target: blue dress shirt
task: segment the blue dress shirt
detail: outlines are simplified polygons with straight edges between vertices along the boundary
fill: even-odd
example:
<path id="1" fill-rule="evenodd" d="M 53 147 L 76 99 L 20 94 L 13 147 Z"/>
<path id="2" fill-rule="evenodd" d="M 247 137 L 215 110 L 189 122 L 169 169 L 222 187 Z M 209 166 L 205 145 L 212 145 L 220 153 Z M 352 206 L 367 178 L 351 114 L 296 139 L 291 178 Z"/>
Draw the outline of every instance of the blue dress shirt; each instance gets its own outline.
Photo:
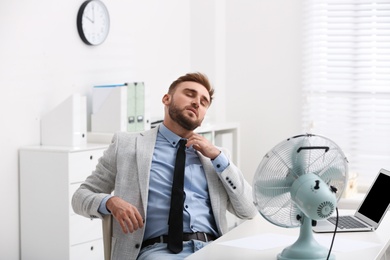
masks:
<path id="1" fill-rule="evenodd" d="M 148 201 L 144 240 L 168 234 L 168 221 L 170 206 L 171 191 L 176 154 L 180 137 L 161 124 L 159 130 L 153 155 L 150 176 Z M 211 208 L 207 182 L 204 170 L 196 151 L 192 147 L 186 148 L 186 160 L 184 186 L 184 191 L 185 195 L 183 217 L 183 228 L 185 233 L 200 232 L 204 232 L 218 236 L 218 233 Z M 217 173 L 221 173 L 229 164 L 228 158 L 221 152 L 212 162 Z M 99 212 L 103 214 L 107 214 L 111 213 L 106 209 L 106 202 L 112 195 L 108 195 L 102 202 L 99 208 Z"/>

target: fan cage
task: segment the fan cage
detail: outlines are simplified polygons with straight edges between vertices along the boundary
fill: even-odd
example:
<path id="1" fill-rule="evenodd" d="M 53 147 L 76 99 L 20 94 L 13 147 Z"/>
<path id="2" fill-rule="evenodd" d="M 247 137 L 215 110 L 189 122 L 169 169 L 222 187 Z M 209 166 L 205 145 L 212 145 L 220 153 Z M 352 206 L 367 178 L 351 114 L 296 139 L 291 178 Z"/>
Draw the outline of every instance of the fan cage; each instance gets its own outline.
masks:
<path id="1" fill-rule="evenodd" d="M 255 204 L 260 214 L 270 222 L 276 225 L 287 228 L 300 226 L 301 223 L 298 216 L 302 216 L 302 212 L 299 208 L 292 200 L 290 192 L 291 186 L 296 179 L 303 174 L 312 173 L 320 177 L 323 181 L 337 190 L 336 197 L 338 202 L 345 188 L 348 177 L 348 162 L 346 157 L 338 145 L 326 137 L 312 134 L 306 134 L 292 137 L 279 143 L 264 156 L 255 173 L 253 184 L 253 195 Z"/>

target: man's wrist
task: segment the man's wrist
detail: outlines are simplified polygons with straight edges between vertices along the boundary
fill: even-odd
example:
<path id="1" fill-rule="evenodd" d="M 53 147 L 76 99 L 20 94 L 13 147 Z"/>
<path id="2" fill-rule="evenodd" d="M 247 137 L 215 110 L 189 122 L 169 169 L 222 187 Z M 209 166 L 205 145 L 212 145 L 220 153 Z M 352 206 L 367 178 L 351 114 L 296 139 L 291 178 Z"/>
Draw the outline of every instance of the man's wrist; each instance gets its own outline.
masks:
<path id="1" fill-rule="evenodd" d="M 213 161 L 221 154 L 221 151 L 219 151 L 216 155 L 211 158 L 212 162 Z"/>
<path id="2" fill-rule="evenodd" d="M 223 172 L 229 165 L 230 164 L 228 159 L 221 151 L 220 154 L 213 160 L 211 160 L 212 163 L 216 171 L 219 173 Z"/>
<path id="3" fill-rule="evenodd" d="M 111 214 L 111 212 L 108 208 L 107 206 L 107 202 L 114 196 L 112 195 L 106 195 L 108 196 L 104 197 L 99 206 L 99 210 L 98 208 L 99 213 L 106 215 Z"/>

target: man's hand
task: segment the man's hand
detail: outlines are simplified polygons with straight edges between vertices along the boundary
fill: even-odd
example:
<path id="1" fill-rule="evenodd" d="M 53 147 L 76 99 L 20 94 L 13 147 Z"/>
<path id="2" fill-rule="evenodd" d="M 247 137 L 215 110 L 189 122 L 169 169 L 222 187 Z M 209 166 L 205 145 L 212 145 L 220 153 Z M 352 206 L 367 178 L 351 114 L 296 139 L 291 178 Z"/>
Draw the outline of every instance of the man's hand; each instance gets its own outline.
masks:
<path id="1" fill-rule="evenodd" d="M 107 201 L 106 206 L 107 208 L 112 214 L 119 223 L 124 233 L 133 232 L 139 228 L 143 228 L 144 222 L 137 208 L 117 196 L 113 196 Z"/>
<path id="2" fill-rule="evenodd" d="M 201 135 L 199 134 L 194 133 L 191 137 L 188 138 L 186 146 L 188 147 L 192 145 L 194 149 L 198 151 L 204 155 L 205 156 L 211 159 L 215 159 L 220 153 L 221 151 L 217 148 L 207 139 Z"/>

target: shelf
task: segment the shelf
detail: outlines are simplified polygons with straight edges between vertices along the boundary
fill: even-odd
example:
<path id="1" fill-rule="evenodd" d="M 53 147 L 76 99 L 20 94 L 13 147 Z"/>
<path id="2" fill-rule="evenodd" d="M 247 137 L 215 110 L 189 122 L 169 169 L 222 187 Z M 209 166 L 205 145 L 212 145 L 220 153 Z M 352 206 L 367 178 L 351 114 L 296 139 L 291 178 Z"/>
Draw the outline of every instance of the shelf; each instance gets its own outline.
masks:
<path id="1" fill-rule="evenodd" d="M 209 124 L 198 128 L 195 132 L 204 135 L 208 139 L 215 145 L 221 147 L 227 148 L 231 152 L 232 160 L 238 167 L 239 163 L 239 150 L 240 146 L 239 141 L 239 127 L 238 123 L 228 123 L 224 124 L 214 124 L 216 125 Z M 91 132 L 87 132 L 87 143 L 93 143 L 110 144 L 114 133 L 107 133 Z"/>

